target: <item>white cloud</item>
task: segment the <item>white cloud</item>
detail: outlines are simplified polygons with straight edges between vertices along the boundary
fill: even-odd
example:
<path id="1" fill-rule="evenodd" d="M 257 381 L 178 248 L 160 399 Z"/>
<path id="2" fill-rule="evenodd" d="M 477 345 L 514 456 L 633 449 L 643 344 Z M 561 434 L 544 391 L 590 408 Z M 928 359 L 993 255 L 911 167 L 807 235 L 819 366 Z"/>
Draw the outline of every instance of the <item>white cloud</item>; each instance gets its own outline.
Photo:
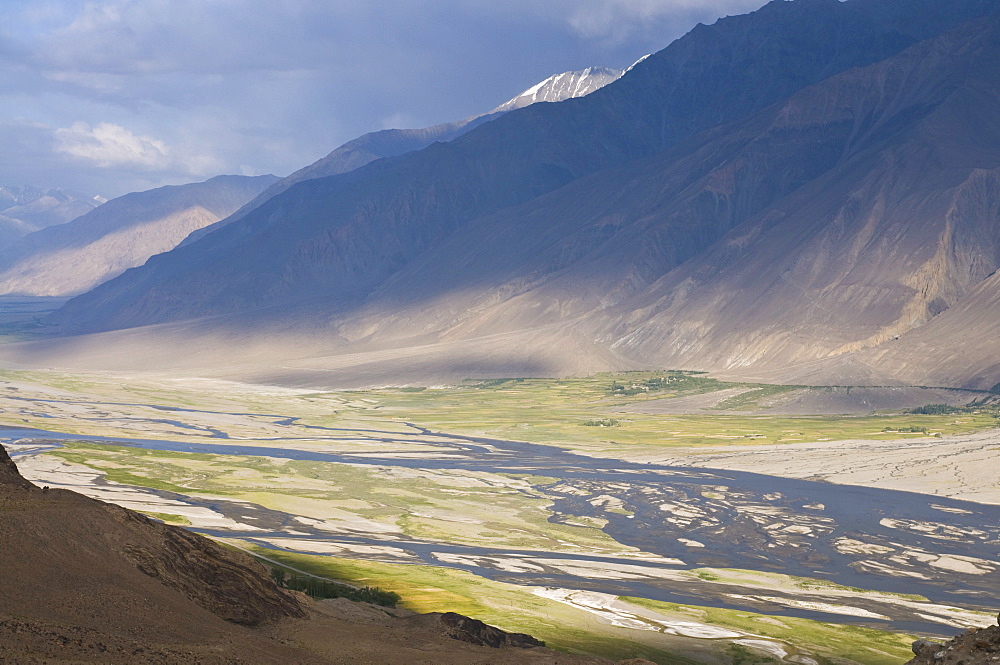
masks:
<path id="1" fill-rule="evenodd" d="M 53 134 L 57 151 L 91 161 L 101 167 L 126 165 L 162 168 L 168 165 L 170 149 L 163 141 L 148 136 L 138 135 L 119 125 L 103 122 L 93 127 L 82 121 L 77 121 L 67 128 L 56 129 Z"/>

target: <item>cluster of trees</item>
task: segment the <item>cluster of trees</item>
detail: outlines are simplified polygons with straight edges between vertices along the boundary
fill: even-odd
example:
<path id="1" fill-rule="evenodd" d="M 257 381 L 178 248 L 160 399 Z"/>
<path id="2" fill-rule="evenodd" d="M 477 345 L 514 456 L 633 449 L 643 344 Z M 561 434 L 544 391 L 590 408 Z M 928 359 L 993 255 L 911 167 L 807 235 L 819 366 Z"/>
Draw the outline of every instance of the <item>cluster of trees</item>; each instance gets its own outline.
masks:
<path id="1" fill-rule="evenodd" d="M 956 407 L 946 404 L 930 404 L 907 410 L 907 413 L 927 415 L 945 415 L 957 413 L 965 413 L 967 409 L 960 407 Z"/>
<path id="2" fill-rule="evenodd" d="M 294 572 L 290 574 L 283 568 L 273 567 L 271 571 L 271 577 L 279 587 L 303 592 L 314 598 L 318 599 L 343 597 L 353 601 L 365 602 L 387 607 L 396 607 L 401 598 L 396 592 L 383 590 L 375 586 L 356 587 L 313 576 L 300 575 Z"/>
<path id="3" fill-rule="evenodd" d="M 639 380 L 624 384 L 615 379 L 607 391 L 613 396 L 628 396 L 664 390 L 670 390 L 674 392 L 715 390 L 726 386 L 719 380 L 697 376 L 704 372 L 671 371 L 661 375 Z"/>
<path id="4" fill-rule="evenodd" d="M 620 421 L 615 419 L 607 418 L 609 419 L 588 420 L 581 423 L 585 426 L 602 427 L 616 427 L 620 425 Z"/>

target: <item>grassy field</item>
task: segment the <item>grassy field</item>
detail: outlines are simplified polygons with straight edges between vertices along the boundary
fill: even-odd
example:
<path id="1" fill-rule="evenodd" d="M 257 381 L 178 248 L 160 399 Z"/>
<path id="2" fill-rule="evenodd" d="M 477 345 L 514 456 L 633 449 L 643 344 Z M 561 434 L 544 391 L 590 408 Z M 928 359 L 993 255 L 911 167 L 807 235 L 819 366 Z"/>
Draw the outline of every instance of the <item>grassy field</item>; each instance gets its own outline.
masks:
<path id="1" fill-rule="evenodd" d="M 653 631 L 628 631 L 597 621 L 594 615 L 571 606 L 533 594 L 530 588 L 482 579 L 466 572 L 437 567 L 390 564 L 292 553 L 244 545 L 249 550 L 298 569 L 340 582 L 374 586 L 394 591 L 402 597 L 401 606 L 420 612 L 454 611 L 475 617 L 509 631 L 529 633 L 562 650 L 599 654 L 614 659 L 642 657 L 661 663 L 674 663 L 697 657 L 710 661 L 733 661 L 726 640 L 678 638 Z M 849 661 L 871 665 L 897 665 L 909 658 L 912 636 L 808 620 L 707 607 L 686 606 L 637 598 L 621 598 L 625 602 L 680 621 L 692 621 L 784 642 L 790 653 L 806 653 L 823 663 Z M 759 662 L 777 662 L 765 656 L 755 655 Z"/>
<path id="2" fill-rule="evenodd" d="M 629 603 L 668 615 L 750 633 L 779 640 L 799 649 L 807 651 L 813 658 L 837 660 L 844 659 L 872 665 L 898 665 L 912 658 L 911 645 L 915 636 L 885 632 L 861 627 L 832 624 L 785 616 L 777 617 L 719 608 L 695 607 L 638 598 L 627 597 L 623 599 Z"/>
<path id="3" fill-rule="evenodd" d="M 526 588 L 485 579 L 462 571 L 430 566 L 394 564 L 292 553 L 242 544 L 246 549 L 300 570 L 333 580 L 360 586 L 374 586 L 395 592 L 403 598 L 399 606 L 418 612 L 455 612 L 471 616 L 511 632 L 524 632 L 546 642 L 547 646 L 570 652 L 595 654 L 614 659 L 643 657 L 658 663 L 670 664 L 694 662 L 658 648 L 632 642 L 619 631 L 602 625 L 586 612 L 533 594 Z"/>
<path id="4" fill-rule="evenodd" d="M 145 436 L 189 441 L 204 440 L 215 427 L 251 446 L 266 438 L 295 436 L 305 441 L 319 434 L 302 426 L 338 427 L 342 442 L 324 444 L 340 450 L 359 449 L 358 439 L 367 437 L 365 450 L 379 443 L 366 430 L 412 434 L 409 422 L 435 431 L 502 438 L 562 446 L 595 455 L 618 457 L 647 454 L 658 449 L 727 445 L 734 446 L 853 439 L 889 440 L 969 433 L 997 427 L 997 406 L 945 414 L 883 413 L 852 416 L 782 416 L 712 410 L 686 415 L 667 415 L 621 412 L 622 408 L 657 400 L 729 390 L 744 391 L 719 401 L 718 408 L 736 409 L 755 406 L 759 401 L 803 387 L 724 383 L 704 376 L 675 372 L 635 372 L 597 375 L 583 378 L 469 381 L 459 386 L 423 389 L 405 388 L 314 393 L 212 382 L 144 382 L 110 377 L 0 371 L 0 384 L 42 386 L 42 391 L 71 403 L 50 403 L 25 406 L 22 400 L 0 411 L 0 425 L 33 427 L 67 433 L 125 437 Z M 294 425 L 278 426 L 273 422 L 282 415 L 297 419 Z M 29 397 L 29 391 L 8 389 L 8 396 Z M 196 409 L 200 412 L 165 412 L 162 407 Z M 183 420 L 187 427 L 168 424 L 169 419 Z"/>
<path id="5" fill-rule="evenodd" d="M 927 415 L 897 413 L 857 416 L 781 416 L 709 412 L 687 415 L 661 415 L 619 412 L 618 408 L 653 400 L 741 388 L 748 391 L 720 402 L 726 409 L 755 404 L 761 399 L 802 387 L 730 384 L 694 375 L 664 372 L 604 374 L 574 379 L 520 379 L 469 382 L 463 386 L 422 390 L 383 389 L 354 394 L 368 398 L 357 415 L 413 422 L 433 430 L 559 445 L 599 455 L 615 457 L 667 447 L 769 444 L 847 439 L 882 440 L 977 432 L 997 426 L 996 408 L 967 413 Z M 652 389 L 615 390 L 616 386 L 641 386 L 672 375 L 683 379 Z M 310 419 L 310 423 L 330 425 L 341 413 L 331 417 Z M 339 399 L 341 394 L 322 394 L 313 397 Z"/>

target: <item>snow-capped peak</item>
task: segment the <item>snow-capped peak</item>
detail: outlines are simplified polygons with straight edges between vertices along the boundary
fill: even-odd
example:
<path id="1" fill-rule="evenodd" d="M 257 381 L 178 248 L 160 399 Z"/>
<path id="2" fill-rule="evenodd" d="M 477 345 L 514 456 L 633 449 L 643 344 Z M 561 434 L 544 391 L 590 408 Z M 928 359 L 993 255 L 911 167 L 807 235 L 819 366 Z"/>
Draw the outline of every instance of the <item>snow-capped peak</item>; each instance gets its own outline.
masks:
<path id="1" fill-rule="evenodd" d="M 524 107 L 539 102 L 556 102 L 587 95 L 621 77 L 625 71 L 611 68 L 591 67 L 583 70 L 567 72 L 552 76 L 540 82 L 503 104 L 494 109 L 491 113 L 505 112 Z"/>

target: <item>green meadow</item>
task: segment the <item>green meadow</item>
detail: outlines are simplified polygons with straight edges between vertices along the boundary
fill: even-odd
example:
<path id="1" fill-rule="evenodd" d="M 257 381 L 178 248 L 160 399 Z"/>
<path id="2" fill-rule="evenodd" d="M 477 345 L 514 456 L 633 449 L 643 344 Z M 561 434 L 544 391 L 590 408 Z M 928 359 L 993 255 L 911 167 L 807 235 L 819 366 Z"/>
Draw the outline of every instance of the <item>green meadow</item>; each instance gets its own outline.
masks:
<path id="1" fill-rule="evenodd" d="M 770 444 L 848 439 L 889 440 L 975 432 L 997 426 L 996 406 L 949 414 L 920 414 L 893 412 L 861 415 L 780 416 L 755 413 L 731 413 L 722 409 L 757 408 L 762 400 L 795 390 L 824 390 L 802 386 L 774 386 L 727 383 L 682 372 L 630 372 L 571 379 L 516 379 L 467 382 L 461 386 L 421 390 L 383 389 L 352 393 L 367 398 L 355 416 L 411 422 L 432 430 L 556 445 L 603 456 L 618 457 L 669 447 Z M 673 415 L 629 412 L 630 408 L 660 400 L 723 391 L 744 391 L 698 413 Z M 332 425 L 342 413 L 330 417 L 309 419 L 309 424 Z M 616 386 L 644 386 L 651 382 L 655 388 L 615 390 Z M 342 393 L 328 393 L 316 398 L 342 399 Z M 677 376 L 676 381 L 657 384 L 657 380 Z"/>
<path id="2" fill-rule="evenodd" d="M 615 659 L 641 657 L 663 664 L 702 659 L 712 662 L 732 660 L 726 640 L 681 638 L 654 631 L 626 631 L 596 620 L 595 615 L 572 606 L 533 594 L 531 588 L 484 579 L 463 571 L 430 566 L 395 564 L 294 553 L 242 544 L 247 550 L 291 567 L 339 582 L 390 589 L 402 596 L 401 606 L 417 612 L 440 612 L 453 611 L 475 617 L 509 631 L 530 633 L 550 646 L 566 651 L 598 654 Z M 698 606 L 690 606 L 623 596 L 626 603 L 654 611 L 669 620 L 690 621 L 772 639 L 784 644 L 788 652 L 806 655 L 822 663 L 856 662 L 866 665 L 896 665 L 909 659 L 913 636 L 797 618 Z M 759 662 L 777 663 L 774 659 L 754 653 Z"/>

